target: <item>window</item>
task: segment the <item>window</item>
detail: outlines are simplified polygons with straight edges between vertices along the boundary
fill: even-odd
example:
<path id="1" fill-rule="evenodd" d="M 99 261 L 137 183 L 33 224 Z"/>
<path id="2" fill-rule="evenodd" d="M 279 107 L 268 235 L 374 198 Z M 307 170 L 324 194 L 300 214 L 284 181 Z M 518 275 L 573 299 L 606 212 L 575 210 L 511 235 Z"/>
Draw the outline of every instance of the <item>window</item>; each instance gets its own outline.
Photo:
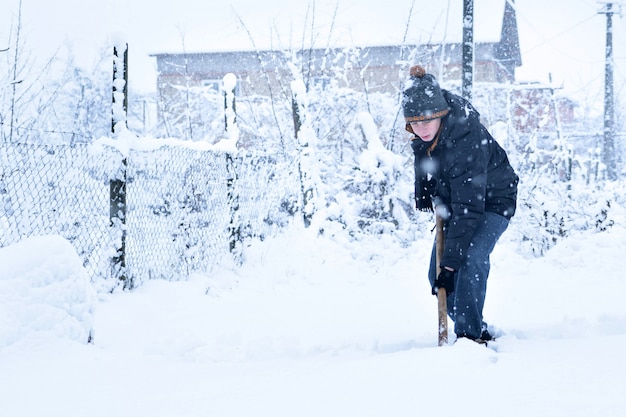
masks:
<path id="1" fill-rule="evenodd" d="M 222 92 L 222 80 L 216 79 L 205 79 L 201 81 L 201 85 L 209 92 L 218 94 Z"/>
<path id="2" fill-rule="evenodd" d="M 205 79 L 201 81 L 201 85 L 205 88 L 207 92 L 223 95 L 224 94 L 223 83 L 223 79 Z M 239 95 L 240 82 L 237 82 L 235 89 L 235 95 Z"/>

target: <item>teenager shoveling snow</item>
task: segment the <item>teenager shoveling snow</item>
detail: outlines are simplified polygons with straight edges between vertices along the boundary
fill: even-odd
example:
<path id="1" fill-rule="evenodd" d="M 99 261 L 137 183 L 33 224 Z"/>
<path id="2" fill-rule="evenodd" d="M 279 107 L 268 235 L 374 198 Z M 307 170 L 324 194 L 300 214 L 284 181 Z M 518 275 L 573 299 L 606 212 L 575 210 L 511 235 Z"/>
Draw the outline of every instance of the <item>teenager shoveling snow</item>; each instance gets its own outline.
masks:
<path id="1" fill-rule="evenodd" d="M 402 103 L 407 131 L 414 134 L 411 143 L 415 157 L 415 195 L 417 210 L 434 211 L 443 219 L 443 249 L 438 266 L 435 244 L 432 252 L 429 274 L 433 295 L 442 287 L 447 292 L 447 312 L 453 322 L 455 335 L 479 342 L 493 340 L 483 316 L 483 310 L 490 267 L 490 255 L 515 212 L 516 206 L 518 177 L 509 163 L 506 153 L 480 122 L 478 113 L 468 101 L 441 88 L 433 75 L 427 74 L 423 67 L 415 66 L 410 69 L 410 78 L 404 87 Z M 441 273 L 436 274 L 439 265 Z"/>

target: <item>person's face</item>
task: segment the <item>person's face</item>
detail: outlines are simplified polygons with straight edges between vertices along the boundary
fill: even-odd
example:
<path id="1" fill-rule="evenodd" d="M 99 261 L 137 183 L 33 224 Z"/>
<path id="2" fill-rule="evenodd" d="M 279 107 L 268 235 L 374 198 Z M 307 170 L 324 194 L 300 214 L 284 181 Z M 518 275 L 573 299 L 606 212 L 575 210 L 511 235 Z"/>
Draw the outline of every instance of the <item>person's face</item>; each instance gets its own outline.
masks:
<path id="1" fill-rule="evenodd" d="M 432 141 L 435 137 L 440 126 L 441 122 L 441 118 L 435 118 L 437 119 L 426 120 L 428 121 L 411 122 L 410 124 L 413 131 L 417 136 L 421 139 L 426 142 Z"/>

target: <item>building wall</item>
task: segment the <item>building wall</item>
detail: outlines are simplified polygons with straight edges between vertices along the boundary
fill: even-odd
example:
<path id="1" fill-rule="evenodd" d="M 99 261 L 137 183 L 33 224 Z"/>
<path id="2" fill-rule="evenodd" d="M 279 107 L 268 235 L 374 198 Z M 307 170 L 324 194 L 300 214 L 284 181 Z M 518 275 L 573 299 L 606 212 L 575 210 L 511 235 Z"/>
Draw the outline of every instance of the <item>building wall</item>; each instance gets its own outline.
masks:
<path id="1" fill-rule="evenodd" d="M 234 73 L 242 85 L 243 91 L 266 96 L 277 92 L 286 93 L 291 79 L 289 65 L 300 63 L 300 71 L 306 83 L 340 72 L 342 76 L 336 77 L 341 86 L 359 90 L 366 88 L 372 92 L 395 93 L 408 74 L 409 65 L 420 62 L 430 72 L 439 76 L 442 82 L 460 80 L 462 71 L 461 46 L 452 44 L 446 46 L 443 51 L 439 45 L 425 45 L 413 47 L 388 46 L 348 49 L 303 51 L 291 56 L 280 51 L 199 53 L 193 54 L 157 54 L 158 84 L 161 99 L 167 100 L 169 91 L 166 84 L 197 86 L 205 79 L 220 79 L 229 72 Z M 474 81 L 479 82 L 499 82 L 504 83 L 513 81 L 493 57 L 497 43 L 482 43 L 476 45 L 474 72 Z M 443 74 L 439 74 L 439 68 L 443 68 Z M 442 67 L 441 58 L 445 62 Z"/>
<path id="2" fill-rule="evenodd" d="M 240 99 L 253 99 L 257 97 L 270 97 L 277 102 L 291 102 L 291 70 L 298 65 L 297 71 L 309 88 L 331 82 L 358 92 L 398 94 L 408 76 L 408 67 L 417 61 L 435 75 L 443 86 L 460 86 L 462 70 L 461 45 L 426 45 L 412 49 L 395 46 L 340 50 L 313 50 L 294 55 L 276 51 L 254 52 L 228 52 L 197 54 L 157 54 L 159 119 L 171 131 L 184 129 L 201 133 L 207 116 L 195 114 L 195 112 L 211 112 L 211 106 L 203 102 L 202 97 L 213 93 L 220 94 L 221 79 L 228 73 L 234 73 L 238 81 L 236 95 Z M 493 58 L 498 44 L 476 44 L 474 70 L 474 99 L 488 123 L 513 120 L 516 131 L 524 134 L 555 127 L 554 98 L 549 90 L 532 86 L 511 88 L 516 84 L 510 69 Z M 559 113 L 565 124 L 574 112 L 572 102 L 558 103 Z"/>

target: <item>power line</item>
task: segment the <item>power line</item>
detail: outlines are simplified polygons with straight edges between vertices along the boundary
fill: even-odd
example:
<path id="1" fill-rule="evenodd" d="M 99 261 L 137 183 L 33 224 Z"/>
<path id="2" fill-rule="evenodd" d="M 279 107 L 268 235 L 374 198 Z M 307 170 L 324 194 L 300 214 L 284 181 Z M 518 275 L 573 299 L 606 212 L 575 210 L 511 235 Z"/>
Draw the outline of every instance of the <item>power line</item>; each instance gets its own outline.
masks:
<path id="1" fill-rule="evenodd" d="M 589 17 L 583 20 L 555 35 L 551 37 L 546 39 L 546 38 L 542 36 L 541 32 L 534 27 L 527 19 L 524 19 L 530 28 L 531 27 L 542 39 L 543 37 L 544 41 L 522 52 L 527 53 L 531 52 L 531 51 L 549 43 L 555 39 L 586 23 L 597 16 L 594 14 Z"/>

